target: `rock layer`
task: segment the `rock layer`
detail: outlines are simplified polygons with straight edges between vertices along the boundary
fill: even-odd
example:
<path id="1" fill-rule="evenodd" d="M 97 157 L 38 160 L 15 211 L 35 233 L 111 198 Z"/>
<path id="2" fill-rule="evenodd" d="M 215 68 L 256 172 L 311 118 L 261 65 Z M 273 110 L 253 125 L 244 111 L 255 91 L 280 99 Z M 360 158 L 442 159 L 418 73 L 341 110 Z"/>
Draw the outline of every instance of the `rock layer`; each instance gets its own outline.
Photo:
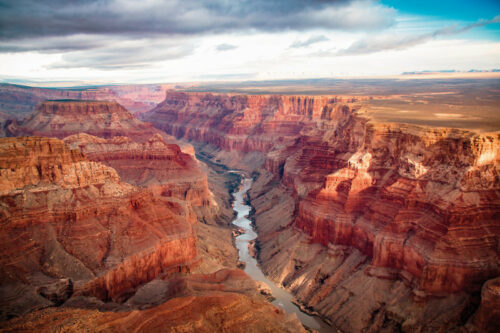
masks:
<path id="1" fill-rule="evenodd" d="M 3 298 L 2 318 L 20 314 L 37 307 L 46 306 L 46 302 L 34 296 L 36 288 L 67 278 L 76 281 L 74 292 L 98 297 L 104 300 L 118 300 L 134 290 L 137 286 L 173 269 L 178 270 L 191 264 L 196 258 L 195 237 L 192 226 L 195 221 L 195 215 L 182 203 L 154 196 L 152 192 L 122 182 L 114 169 L 95 162 L 89 162 L 80 151 L 71 149 L 58 139 L 34 137 L 0 139 L 0 176 L 2 240 L 1 277 L 2 292 L 8 295 L 18 289 L 18 295 L 12 296 L 19 303 L 24 298 L 27 304 L 14 305 L 9 297 Z"/>
<path id="2" fill-rule="evenodd" d="M 136 119 L 124 108 L 116 102 L 94 101 L 68 100 L 66 101 L 47 101 L 38 105 L 36 111 L 20 124 L 14 123 L 7 127 L 11 135 L 39 135 L 62 138 L 74 148 L 78 148 L 85 153 L 89 160 L 103 163 L 115 169 L 123 180 L 131 184 L 149 188 L 156 194 L 165 197 L 176 197 L 189 202 L 195 207 L 201 220 L 210 215 L 217 215 L 217 210 L 208 187 L 206 175 L 201 171 L 195 158 L 181 151 L 181 149 L 192 154 L 192 146 L 181 143 L 182 149 L 173 138 L 149 124 Z"/>
<path id="3" fill-rule="evenodd" d="M 164 99 L 165 92 L 171 85 L 128 85 L 106 86 L 91 88 L 71 88 L 67 89 L 63 88 L 39 88 L 2 83 L 0 86 L 0 120 L 3 114 L 5 119 L 9 118 L 14 119 L 21 120 L 32 112 L 37 104 L 47 100 L 59 100 L 63 99 L 88 100 L 114 101 L 122 105 L 133 113 L 137 113 L 145 112 L 153 108 Z"/>
<path id="4" fill-rule="evenodd" d="M 100 138 L 83 133 L 65 137 L 64 141 L 73 148 L 77 148 L 85 154 L 89 160 L 100 162 L 115 169 L 123 180 L 137 186 L 147 187 L 156 194 L 166 197 L 175 197 L 189 202 L 195 207 L 204 207 L 208 209 L 214 205 L 211 192 L 208 188 L 207 176 L 200 168 L 196 159 L 190 155 L 182 152 L 177 144 L 165 143 L 164 138 L 157 134 L 151 137 L 148 141 L 141 143 L 132 141 L 130 138 L 121 136 L 108 139 Z"/>
<path id="5" fill-rule="evenodd" d="M 137 141 L 144 142 L 154 135 L 157 134 L 163 135 L 150 124 L 142 122 L 134 118 L 126 109 L 116 102 L 100 101 L 65 100 L 56 100 L 54 101 L 46 101 L 37 105 L 35 112 L 23 120 L 20 124 L 12 123 L 6 127 L 7 133 L 11 136 L 32 136 L 32 135 L 56 137 L 61 139 L 67 136 L 83 132 L 89 134 L 105 138 L 110 138 L 116 136 L 128 136 Z"/>
<path id="6" fill-rule="evenodd" d="M 363 108 L 363 103 L 352 98 L 291 96 L 252 96 L 167 92 L 166 99 L 143 117 L 169 134 L 218 147 L 219 151 L 213 150 L 212 158 L 254 172 L 259 166 L 241 162 L 255 151 L 265 155 L 256 188 L 250 192 L 255 205 L 262 265 L 266 273 L 295 292 L 299 300 L 312 307 L 346 330 L 379 329 L 447 329 L 463 325 L 475 306 L 473 294 L 479 291 L 484 282 L 499 275 L 500 199 L 500 133 L 477 134 L 461 130 L 398 124 L 375 123 L 359 115 L 357 110 Z M 356 285 L 371 285 L 366 298 Z M 441 317 L 426 315 L 436 311 L 444 313 Z M 287 238 L 301 242 L 301 246 L 288 242 Z M 327 261 L 331 266 L 318 264 Z"/>

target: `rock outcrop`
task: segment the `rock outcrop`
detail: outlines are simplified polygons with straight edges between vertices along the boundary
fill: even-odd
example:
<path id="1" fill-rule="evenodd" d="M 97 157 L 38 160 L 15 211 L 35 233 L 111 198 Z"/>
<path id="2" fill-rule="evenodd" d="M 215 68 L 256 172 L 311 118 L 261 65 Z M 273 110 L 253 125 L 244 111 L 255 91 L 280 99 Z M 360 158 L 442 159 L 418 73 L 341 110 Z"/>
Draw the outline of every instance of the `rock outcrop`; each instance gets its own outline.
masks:
<path id="1" fill-rule="evenodd" d="M 264 96 L 219 95 L 168 91 L 165 100 L 143 117 L 168 134 L 209 145 L 214 160 L 251 171 L 258 171 L 260 176 L 250 193 L 259 231 L 260 260 L 264 271 L 272 278 L 293 291 L 301 302 L 317 311 L 345 331 L 378 330 L 442 330 L 463 327 L 478 305 L 475 295 L 486 281 L 500 275 L 500 133 L 476 134 L 470 131 L 390 123 L 376 123 L 360 116 L 357 110 L 364 108 L 362 101 L 344 97 Z M 263 157 L 258 165 L 245 162 L 245 157 L 257 152 Z M 484 318 L 479 314 L 473 318 Z"/>
<path id="2" fill-rule="evenodd" d="M 194 214 L 181 202 L 155 196 L 151 191 L 135 187 L 121 181 L 115 170 L 99 163 L 88 161 L 79 150 L 72 150 L 60 140 L 38 137 L 0 138 L 0 160 L 1 248 L 0 275 L 2 298 L 2 319 L 65 300 L 64 293 L 52 299 L 52 293 L 42 290 L 60 289 L 53 286 L 62 279 L 72 279 L 71 293 L 97 297 L 102 300 L 122 300 L 140 285 L 170 271 L 187 270 L 196 260 L 196 239 L 192 225 L 196 220 Z M 39 294 L 51 296 L 46 299 Z"/>
<path id="3" fill-rule="evenodd" d="M 67 137 L 64 141 L 55 138 L 37 137 L 0 138 L 0 241 L 0 331 L 32 330 L 51 331 L 57 326 L 66 331 L 125 331 L 140 328 L 147 331 L 241 331 L 306 332 L 296 317 L 287 314 L 270 304 L 259 292 L 260 287 L 243 272 L 236 269 L 237 253 L 233 246 L 230 230 L 210 225 L 197 225 L 196 213 L 216 205 L 208 188 L 207 179 L 194 157 L 181 151 L 178 145 L 164 142 L 165 135 L 156 134 L 146 141 L 135 141 L 127 137 L 113 135 L 108 139 L 81 133 Z M 107 113 L 98 111 L 89 115 L 89 120 L 96 120 L 95 115 Z M 50 113 L 49 122 L 58 117 L 58 113 Z M 61 116 L 67 117 L 68 109 L 64 105 Z"/>
<path id="4" fill-rule="evenodd" d="M 210 275 L 194 276 L 186 279 L 168 280 L 156 280 L 140 289 L 127 303 L 140 308 L 134 312 L 130 309 L 117 312 L 82 309 L 75 308 L 71 305 L 58 308 L 53 308 L 35 312 L 21 318 L 12 320 L 6 323 L 0 323 L 0 329 L 4 332 L 25 331 L 36 331 L 41 332 L 52 331 L 55 326 L 67 332 L 93 331 L 98 332 L 124 332 L 133 331 L 156 332 L 306 332 L 294 315 L 286 315 L 283 311 L 260 299 L 255 293 L 255 283 L 244 272 L 223 270 Z M 158 301 L 158 305 L 151 307 L 153 302 Z"/>
<path id="5" fill-rule="evenodd" d="M 89 134 L 105 138 L 110 138 L 116 136 L 127 136 L 137 141 L 142 142 L 146 141 L 155 134 L 164 135 L 157 130 L 150 124 L 139 121 L 123 107 L 116 102 L 100 101 L 66 100 L 57 100 L 53 101 L 46 101 L 37 105 L 35 112 L 23 120 L 20 124 L 14 123 L 7 126 L 6 131 L 9 136 L 41 136 L 56 137 L 61 139 L 67 136 L 83 132 Z"/>
<path id="6" fill-rule="evenodd" d="M 121 179 L 131 184 L 143 187 L 147 187 L 156 194 L 165 197 L 175 197 L 189 202 L 195 207 L 207 207 L 214 206 L 212 195 L 208 187 L 207 176 L 200 168 L 197 160 L 190 155 L 182 152 L 177 144 L 165 143 L 164 138 L 157 133 L 147 141 L 142 143 L 133 141 L 128 137 L 116 136 L 110 139 L 99 138 L 85 133 L 81 133 L 64 138 L 64 141 L 72 147 L 81 151 L 92 161 L 100 162 L 113 168 L 117 171 Z"/>
<path id="7" fill-rule="evenodd" d="M 47 100 L 59 100 L 63 99 L 86 100 L 114 101 L 122 105 L 133 113 L 142 113 L 150 110 L 163 100 L 165 95 L 165 91 L 171 87 L 170 85 L 123 85 L 74 88 L 41 88 L 1 83 L 0 86 L 0 120 L 9 118 L 14 119 L 21 120 L 34 111 L 36 105 Z"/>
<path id="8" fill-rule="evenodd" d="M 209 219 L 211 215 L 217 215 L 217 209 L 208 187 L 206 174 L 201 171 L 197 161 L 192 154 L 192 146 L 185 144 L 179 144 L 171 137 L 149 124 L 136 119 L 124 108 L 116 102 L 70 100 L 60 101 L 47 101 L 38 105 L 36 111 L 20 123 L 14 122 L 7 126 L 8 134 L 16 136 L 25 135 L 37 135 L 62 138 L 74 148 L 84 152 L 89 160 L 103 163 L 115 169 L 122 180 L 137 186 L 147 187 L 156 194 L 166 197 L 176 197 L 189 202 L 196 208 L 200 219 Z"/>

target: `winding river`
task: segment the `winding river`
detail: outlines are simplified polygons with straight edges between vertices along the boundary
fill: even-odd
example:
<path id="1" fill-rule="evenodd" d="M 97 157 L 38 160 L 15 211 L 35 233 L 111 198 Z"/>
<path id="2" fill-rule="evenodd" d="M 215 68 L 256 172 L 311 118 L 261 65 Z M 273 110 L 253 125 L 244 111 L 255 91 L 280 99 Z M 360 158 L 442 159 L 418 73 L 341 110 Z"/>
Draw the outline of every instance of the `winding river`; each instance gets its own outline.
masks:
<path id="1" fill-rule="evenodd" d="M 317 316 L 312 316 L 301 311 L 298 306 L 292 302 L 293 298 L 291 294 L 275 285 L 273 282 L 267 279 L 257 264 L 257 260 L 250 255 L 248 246 L 249 242 L 257 238 L 257 234 L 253 229 L 251 222 L 247 217 L 250 213 L 251 207 L 245 204 L 244 198 L 247 192 L 251 187 L 252 183 L 252 179 L 244 178 L 238 192 L 233 193 L 234 200 L 233 205 L 233 209 L 238 214 L 232 223 L 246 232 L 236 237 L 236 245 L 239 251 L 239 260 L 245 262 L 246 266 L 244 271 L 255 280 L 264 282 L 269 286 L 275 299 L 272 303 L 283 308 L 288 313 L 295 313 L 302 324 L 317 331 L 323 333 L 336 331 Z"/>

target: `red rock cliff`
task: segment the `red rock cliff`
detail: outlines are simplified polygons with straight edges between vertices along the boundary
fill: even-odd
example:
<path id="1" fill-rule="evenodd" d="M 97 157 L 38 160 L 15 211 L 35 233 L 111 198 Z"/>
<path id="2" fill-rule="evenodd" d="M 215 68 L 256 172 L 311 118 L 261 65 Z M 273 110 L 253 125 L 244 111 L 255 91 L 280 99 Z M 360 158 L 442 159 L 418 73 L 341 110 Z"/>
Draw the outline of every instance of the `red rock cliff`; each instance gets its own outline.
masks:
<path id="1" fill-rule="evenodd" d="M 165 135 L 155 129 L 151 124 L 142 122 L 136 119 L 124 108 L 116 102 L 96 101 L 68 100 L 58 100 L 56 101 L 46 101 L 37 105 L 35 112 L 23 120 L 20 125 L 12 124 L 7 127 L 7 132 L 10 136 L 33 135 L 48 136 L 62 138 L 74 134 L 84 132 L 93 135 L 105 138 L 110 138 L 116 136 L 128 136 L 137 141 L 146 141 L 152 136 L 156 134 Z"/>
<path id="2" fill-rule="evenodd" d="M 194 213 L 180 202 L 159 198 L 149 190 L 137 188 L 121 181 L 115 170 L 99 163 L 88 161 L 80 151 L 71 149 L 60 140 L 36 137 L 0 139 L 0 205 L 1 242 L 0 275 L 2 299 L 0 303 L 2 318 L 23 313 L 52 303 L 37 294 L 35 288 L 53 284 L 64 278 L 79 282 L 70 290 L 76 294 L 93 295 L 105 300 L 119 300 L 140 285 L 172 269 L 177 270 L 190 265 L 196 257 L 195 238 L 192 227 L 195 220 Z"/>
<path id="3" fill-rule="evenodd" d="M 165 143 L 164 139 L 158 134 L 154 135 L 146 142 L 141 143 L 132 141 L 130 138 L 121 136 L 108 139 L 100 138 L 83 133 L 66 137 L 64 140 L 70 147 L 77 148 L 85 154 L 89 160 L 100 162 L 114 168 L 123 180 L 134 185 L 147 187 L 155 193 L 165 197 L 176 197 L 180 199 L 189 201 L 194 207 L 207 207 L 213 205 L 212 195 L 208 187 L 207 176 L 200 168 L 196 159 L 190 155 L 182 152 L 177 144 Z"/>
<path id="4" fill-rule="evenodd" d="M 422 127 L 402 124 L 377 124 L 359 116 L 356 110 L 364 106 L 353 98 L 288 96 L 247 96 L 173 92 L 168 91 L 164 102 L 143 117 L 171 135 L 217 146 L 221 149 L 235 153 L 258 151 L 266 154 L 264 167 L 281 181 L 281 187 L 293 195 L 296 209 L 289 222 L 281 220 L 289 213 L 274 214 L 274 207 L 281 206 L 293 211 L 287 200 L 272 196 L 270 186 L 255 194 L 264 198 L 257 209 L 257 224 L 261 230 L 269 230 L 270 234 L 260 234 L 264 270 L 280 282 L 296 286 L 300 299 L 318 309 L 343 328 L 382 329 L 369 320 L 387 315 L 374 303 L 369 303 L 362 321 L 352 326 L 360 317 L 344 315 L 344 319 L 331 311 L 333 303 L 339 314 L 344 311 L 342 298 L 336 288 L 344 288 L 350 277 L 341 272 L 324 274 L 325 267 L 315 266 L 313 259 L 293 265 L 293 258 L 287 258 L 293 268 L 280 266 L 278 253 L 294 251 L 283 248 L 284 227 L 296 226 L 312 240 L 325 246 L 344 246 L 360 255 L 345 257 L 353 260 L 349 270 L 360 267 L 364 255 L 369 264 L 357 283 L 366 283 L 375 279 L 393 279 L 411 290 L 410 304 L 428 299 L 427 310 L 439 304 L 451 317 L 438 319 L 431 325 L 459 325 L 451 319 L 457 308 L 451 296 L 439 303 L 430 300 L 434 296 L 478 292 L 485 281 L 500 274 L 500 208 L 500 137 L 499 132 L 481 135 L 461 130 Z M 410 327 L 430 327 L 430 317 L 420 319 L 421 323 L 404 323 Z M 400 297 L 391 301 L 400 307 L 409 300 Z M 415 307 L 407 307 L 405 315 L 415 314 Z"/>

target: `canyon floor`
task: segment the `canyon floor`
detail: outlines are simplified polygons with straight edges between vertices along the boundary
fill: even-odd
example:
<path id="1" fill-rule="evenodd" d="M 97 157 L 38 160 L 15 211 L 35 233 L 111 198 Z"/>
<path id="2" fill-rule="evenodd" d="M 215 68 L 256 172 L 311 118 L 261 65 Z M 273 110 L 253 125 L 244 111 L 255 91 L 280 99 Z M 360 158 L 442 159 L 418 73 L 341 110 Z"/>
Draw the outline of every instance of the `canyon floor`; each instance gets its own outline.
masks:
<path id="1" fill-rule="evenodd" d="M 149 86 L 74 91 L 2 85 L 0 89 L 2 120 L 0 147 L 0 219 L 1 229 L 0 288 L 0 331 L 62 331 L 279 332 L 305 332 L 297 317 L 269 303 L 268 288 L 245 275 L 235 247 L 231 191 L 236 190 L 241 178 L 227 170 L 238 169 L 254 179 L 247 198 L 253 209 L 251 219 L 258 236 L 253 248 L 261 269 L 271 281 L 291 292 L 302 310 L 318 315 L 342 332 L 497 332 L 500 328 L 500 140 L 498 79 L 442 81 L 420 80 L 409 82 L 338 82 L 327 88 L 324 82 L 285 82 L 279 86 L 232 85 L 206 86 L 198 84 L 181 91 Z M 137 105 L 135 116 L 119 103 L 126 96 L 128 105 Z M 291 94 L 268 94 L 285 91 Z"/>

